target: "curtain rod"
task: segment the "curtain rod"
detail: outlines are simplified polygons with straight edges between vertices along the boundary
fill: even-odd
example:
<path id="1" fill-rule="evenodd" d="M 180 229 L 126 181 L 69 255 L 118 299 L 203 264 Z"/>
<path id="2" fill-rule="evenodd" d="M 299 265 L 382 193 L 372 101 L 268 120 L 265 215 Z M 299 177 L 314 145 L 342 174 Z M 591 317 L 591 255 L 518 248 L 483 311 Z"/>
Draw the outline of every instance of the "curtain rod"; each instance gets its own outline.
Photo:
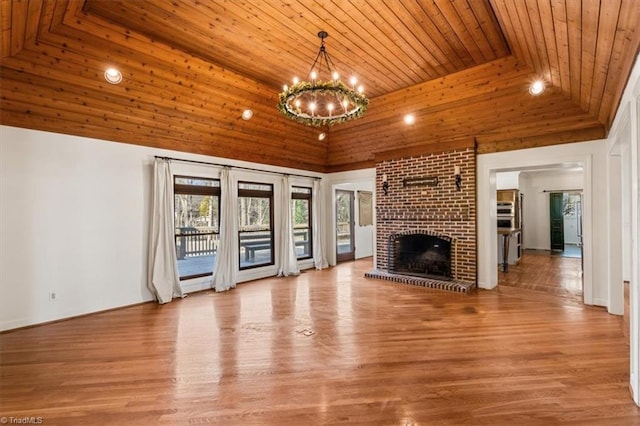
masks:
<path id="1" fill-rule="evenodd" d="M 546 193 L 579 193 L 584 191 L 581 189 L 568 189 L 566 190 L 544 190 L 541 192 Z"/>
<path id="2" fill-rule="evenodd" d="M 214 166 L 225 167 L 230 167 L 232 168 L 258 172 L 275 174 L 285 176 L 293 176 L 321 180 L 320 177 L 311 176 L 298 174 L 278 172 L 247 167 L 239 166 L 234 166 L 226 164 L 215 163 L 202 161 L 193 160 L 189 160 L 171 157 L 161 156 L 155 156 L 155 158 L 160 159 L 172 161 L 178 161 L 182 162 L 198 164 Z"/>

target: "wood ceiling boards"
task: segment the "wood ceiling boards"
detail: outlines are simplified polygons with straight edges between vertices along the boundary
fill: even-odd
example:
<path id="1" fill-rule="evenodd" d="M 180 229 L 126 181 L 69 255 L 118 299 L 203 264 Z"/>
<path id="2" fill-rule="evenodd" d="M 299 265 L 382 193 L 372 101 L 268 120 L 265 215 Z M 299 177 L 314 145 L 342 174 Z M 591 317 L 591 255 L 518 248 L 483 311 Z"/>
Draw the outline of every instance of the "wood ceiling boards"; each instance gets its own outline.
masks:
<path id="1" fill-rule="evenodd" d="M 318 171 L 335 171 L 374 166 L 376 155 L 402 148 L 418 152 L 457 140 L 475 140 L 481 153 L 601 138 L 608 132 L 639 46 L 640 1 L 628 0 L 586 1 L 563 0 L 347 1 L 184 1 L 68 0 L 22 1 L 0 0 L 2 35 L 2 124 Z M 311 128 L 285 119 L 275 108 L 278 92 L 295 74 L 304 78 L 319 48 L 318 30 L 328 30 L 327 50 L 341 72 L 357 74 L 371 100 L 369 110 L 362 119 L 325 129 Z M 108 85 L 102 76 L 107 66 L 117 66 L 125 76 L 121 85 Z M 527 91 L 529 83 L 540 76 L 550 84 L 540 97 L 531 97 Z M 416 124 L 407 127 L 402 120 L 404 113 L 416 114 Z M 254 118 L 245 122 L 239 116 L 246 107 L 254 110 Z M 317 134 L 328 130 L 329 138 L 319 142 Z"/>

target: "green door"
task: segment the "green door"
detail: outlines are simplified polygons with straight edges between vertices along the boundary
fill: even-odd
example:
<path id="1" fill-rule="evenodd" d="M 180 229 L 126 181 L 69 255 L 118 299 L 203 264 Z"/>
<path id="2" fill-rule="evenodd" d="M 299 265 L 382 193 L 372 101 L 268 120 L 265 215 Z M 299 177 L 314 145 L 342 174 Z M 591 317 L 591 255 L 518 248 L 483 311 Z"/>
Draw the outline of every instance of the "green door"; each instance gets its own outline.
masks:
<path id="1" fill-rule="evenodd" d="M 550 232 L 551 250 L 555 250 L 564 251 L 564 232 L 563 209 L 563 193 L 550 193 Z"/>

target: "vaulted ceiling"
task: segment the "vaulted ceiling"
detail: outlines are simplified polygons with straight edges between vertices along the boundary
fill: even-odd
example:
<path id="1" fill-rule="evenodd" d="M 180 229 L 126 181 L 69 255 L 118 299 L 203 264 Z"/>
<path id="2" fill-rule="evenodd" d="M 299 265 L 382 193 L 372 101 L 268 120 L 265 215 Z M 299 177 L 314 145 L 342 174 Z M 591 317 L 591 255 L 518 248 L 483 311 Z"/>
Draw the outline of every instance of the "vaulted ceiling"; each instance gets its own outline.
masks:
<path id="1" fill-rule="evenodd" d="M 636 0 L 233 0 L 85 0 L 0 0 L 2 33 L 1 84 L 1 124 L 324 172 L 370 167 L 390 153 L 417 153 L 470 140 L 477 145 L 478 152 L 492 152 L 602 138 L 607 134 L 640 45 L 640 2 Z M 327 129 L 308 127 L 284 118 L 275 107 L 280 89 L 295 75 L 305 77 L 318 50 L 320 29 L 328 32 L 327 50 L 341 71 L 357 75 L 371 101 L 365 117 Z M 102 78 L 106 68 L 114 66 L 121 70 L 125 78 L 120 85 L 110 85 Z M 536 98 L 528 94 L 528 86 L 537 77 L 547 81 L 547 90 Z M 251 121 L 241 120 L 241 112 L 248 107 L 255 112 Z M 415 125 L 405 125 L 403 115 L 415 114 Z M 320 131 L 329 134 L 322 142 L 317 139 Z"/>

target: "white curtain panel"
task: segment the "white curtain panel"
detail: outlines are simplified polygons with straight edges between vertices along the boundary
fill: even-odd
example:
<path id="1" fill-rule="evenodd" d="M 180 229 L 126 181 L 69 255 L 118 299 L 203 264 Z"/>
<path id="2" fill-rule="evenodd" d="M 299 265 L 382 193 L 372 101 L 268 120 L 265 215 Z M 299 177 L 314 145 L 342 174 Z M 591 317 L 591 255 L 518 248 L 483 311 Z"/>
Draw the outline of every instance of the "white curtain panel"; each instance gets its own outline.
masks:
<path id="1" fill-rule="evenodd" d="M 326 223 L 326 214 L 324 194 L 320 180 L 314 180 L 313 187 L 313 210 L 312 217 L 313 239 L 313 257 L 315 268 L 319 270 L 328 267 L 328 262 L 326 256 L 326 241 L 325 232 L 323 224 Z"/>
<path id="2" fill-rule="evenodd" d="M 175 297 L 184 297 L 180 285 L 174 239 L 173 184 L 169 161 L 162 159 L 155 159 L 154 166 L 152 201 L 152 213 L 149 246 L 148 279 L 148 287 L 159 303 L 163 304 L 169 302 Z"/>
<path id="3" fill-rule="evenodd" d="M 220 235 L 216 258 L 216 262 L 214 267 L 212 281 L 212 286 L 217 292 L 226 291 L 236 287 L 237 273 L 239 267 L 238 252 L 238 240 L 237 236 L 238 228 L 238 223 L 236 209 L 237 200 L 235 196 L 233 175 L 227 166 L 221 172 L 220 229 Z"/>
<path id="4" fill-rule="evenodd" d="M 297 257 L 295 251 L 295 247 L 291 209 L 291 188 L 288 176 L 284 175 L 282 179 L 281 200 L 282 213 L 279 225 L 280 231 L 279 261 L 278 276 L 298 275 L 300 272 L 297 265 Z"/>

